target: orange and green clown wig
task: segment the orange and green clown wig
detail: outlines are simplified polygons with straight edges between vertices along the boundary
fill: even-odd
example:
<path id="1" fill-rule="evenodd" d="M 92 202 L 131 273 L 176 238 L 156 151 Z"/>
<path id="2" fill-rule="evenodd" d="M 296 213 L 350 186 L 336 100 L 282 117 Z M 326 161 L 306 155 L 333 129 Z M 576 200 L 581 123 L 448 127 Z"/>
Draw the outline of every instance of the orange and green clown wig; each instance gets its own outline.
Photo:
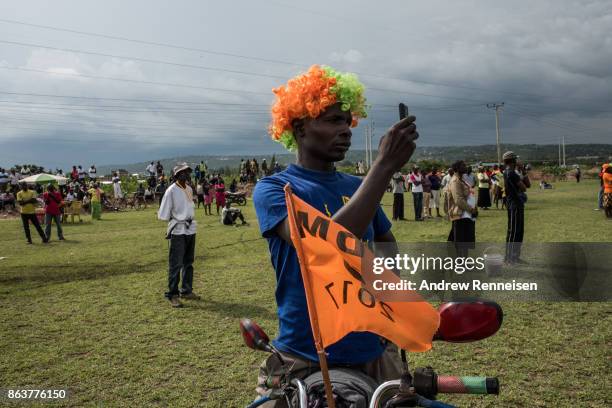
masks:
<path id="1" fill-rule="evenodd" d="M 355 74 L 338 72 L 331 68 L 326 66 L 313 65 L 308 71 L 289 80 L 286 85 L 273 89 L 276 99 L 272 107 L 272 121 L 269 127 L 269 133 L 274 140 L 281 143 L 290 151 L 296 150 L 297 146 L 293 133 L 292 122 L 297 119 L 309 118 L 316 118 L 328 107 L 337 103 L 341 103 L 341 110 L 351 112 L 353 120 L 351 126 L 356 127 L 359 119 L 367 117 L 366 102 L 364 95 L 365 88 Z"/>

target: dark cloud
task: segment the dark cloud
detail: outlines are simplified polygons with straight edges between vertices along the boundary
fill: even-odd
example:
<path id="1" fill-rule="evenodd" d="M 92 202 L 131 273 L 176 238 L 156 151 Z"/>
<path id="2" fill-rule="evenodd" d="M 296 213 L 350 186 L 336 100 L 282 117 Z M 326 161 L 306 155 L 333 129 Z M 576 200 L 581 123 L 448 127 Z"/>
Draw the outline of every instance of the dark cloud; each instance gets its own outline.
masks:
<path id="1" fill-rule="evenodd" d="M 0 166 L 33 161 L 50 166 L 98 163 L 132 162 L 184 154 L 252 154 L 283 151 L 266 137 L 267 110 L 272 99 L 271 88 L 313 63 L 326 63 L 360 73 L 367 87 L 377 137 L 397 119 L 396 104 L 403 100 L 418 117 L 422 145 L 489 144 L 495 140 L 495 118 L 485 103 L 504 102 L 501 118 L 503 140 L 509 143 L 556 143 L 562 135 L 569 142 L 609 142 L 612 112 L 612 4 L 608 1 L 516 1 L 503 3 L 434 1 L 426 2 L 326 2 L 317 0 L 298 7 L 287 1 L 212 3 L 189 1 L 179 7 L 163 2 L 114 0 L 86 5 L 76 0 L 49 2 L 40 0 L 0 5 L 1 18 L 213 51 L 209 53 L 120 41 L 0 22 L 1 39 L 133 58 L 114 58 L 0 43 L 0 116 L 4 125 L 0 133 Z M 355 148 L 363 147 L 364 126 L 354 129 Z M 196 68 L 186 65 L 260 73 L 256 76 Z M 80 98 L 56 98 L 17 94 L 71 95 Z M 257 57 L 251 60 L 221 55 L 217 52 Z M 164 61 L 184 66 L 145 62 L 135 58 Z M 129 78 L 132 82 L 107 80 L 102 78 Z M 210 88 L 239 91 L 224 92 Z"/>

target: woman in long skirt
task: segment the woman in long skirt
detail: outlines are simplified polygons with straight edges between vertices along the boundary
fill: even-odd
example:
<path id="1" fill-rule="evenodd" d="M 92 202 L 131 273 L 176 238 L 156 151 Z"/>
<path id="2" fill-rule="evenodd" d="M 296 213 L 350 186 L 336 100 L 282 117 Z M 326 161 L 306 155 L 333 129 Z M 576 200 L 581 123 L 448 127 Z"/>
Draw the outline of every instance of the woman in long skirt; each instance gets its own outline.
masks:
<path id="1" fill-rule="evenodd" d="M 222 209 L 225 205 L 226 198 L 225 197 L 225 188 L 223 180 L 220 176 L 217 182 L 214 187 L 215 187 L 215 196 L 217 215 L 221 214 L 220 213 L 220 209 Z"/>
<path id="2" fill-rule="evenodd" d="M 487 210 L 491 205 L 490 188 L 491 182 L 490 178 L 486 173 L 484 167 L 480 167 L 477 174 L 478 182 L 478 196 L 477 207 Z"/>

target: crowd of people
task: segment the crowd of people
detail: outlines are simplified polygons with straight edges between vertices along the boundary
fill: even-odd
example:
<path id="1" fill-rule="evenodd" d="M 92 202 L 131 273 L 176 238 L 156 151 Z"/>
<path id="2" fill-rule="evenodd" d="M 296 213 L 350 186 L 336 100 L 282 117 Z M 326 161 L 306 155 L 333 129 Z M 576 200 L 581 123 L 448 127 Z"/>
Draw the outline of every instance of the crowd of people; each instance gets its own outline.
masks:
<path id="1" fill-rule="evenodd" d="M 23 180 L 32 175 L 37 175 L 39 171 L 34 173 L 27 167 L 21 167 L 18 172 L 14 167 L 7 172 L 0 168 L 0 211 L 12 212 L 18 210 L 22 221 L 27 244 L 32 244 L 30 229 L 30 224 L 34 226 L 41 238 L 43 243 L 48 243 L 51 238 L 52 223 L 56 224 L 58 241 L 65 240 L 62 227 L 64 216 L 70 212 L 74 203 L 78 203 L 78 211 L 82 208 L 91 209 L 93 219 L 101 219 L 101 202 L 104 193 L 97 183 L 98 177 L 95 165 L 91 165 L 87 172 L 79 165 L 75 165 L 69 174 L 65 175 L 63 171 L 57 169 L 55 183 L 27 183 Z M 41 226 L 42 222 L 45 226 L 44 232 Z"/>
<path id="2" fill-rule="evenodd" d="M 239 181 L 241 184 L 254 183 L 259 179 L 266 176 L 280 172 L 282 168 L 279 163 L 275 160 L 269 165 L 264 157 L 260 165 L 256 158 L 245 160 L 241 158 L 239 166 Z"/>
<path id="3" fill-rule="evenodd" d="M 45 244 L 51 237 L 51 224 L 56 223 L 58 240 L 64 240 L 62 225 L 69 214 L 74 219 L 74 210 L 78 211 L 80 219 L 81 209 L 90 212 L 92 220 L 101 220 L 103 210 L 118 211 L 121 203 L 137 208 L 142 208 L 158 199 L 160 207 L 166 190 L 176 181 L 174 175 L 167 178 L 161 161 L 149 163 L 145 170 L 146 181 L 138 183 L 130 198 L 122 185 L 122 179 L 118 172 L 113 172 L 110 180 L 103 183 L 112 185 L 111 191 L 105 191 L 100 183 L 104 178 L 99 176 L 95 165 L 91 165 L 86 172 L 81 165 L 74 165 L 67 175 L 61 169 L 55 172 L 56 180 L 47 184 L 43 183 L 26 183 L 21 181 L 31 173 L 28 168 L 4 170 L 0 167 L 0 211 L 8 213 L 18 211 L 21 217 L 27 243 L 32 243 L 30 225 L 34 226 Z M 193 197 L 195 205 L 204 207 L 205 215 L 213 215 L 212 208 L 213 201 L 222 225 L 236 225 L 236 220 L 248 225 L 241 210 L 232 207 L 226 196 L 237 193 L 239 183 L 233 178 L 228 192 L 221 174 L 208 173 L 207 165 L 203 161 L 195 166 L 195 170 L 186 182 L 196 193 Z"/>
<path id="4" fill-rule="evenodd" d="M 489 210 L 494 204 L 497 209 L 507 208 L 508 216 L 507 242 L 511 243 L 506 256 L 506 263 L 521 263 L 520 254 L 520 243 L 523 239 L 524 219 L 524 205 L 526 201 L 526 189 L 531 186 L 527 172 L 528 166 L 523 165 L 512 151 L 504 154 L 504 164 L 488 166 L 477 166 L 477 173 L 473 173 L 472 168 L 463 161 L 456 161 L 444 174 L 435 168 L 423 172 L 417 165 L 413 167 L 411 172 L 405 175 L 398 171 L 393 174 L 390 187 L 393 194 L 392 220 L 397 221 L 407 220 L 404 213 L 404 192 L 412 193 L 415 222 L 436 218 L 443 218 L 440 208 L 444 210 L 446 218 L 453 223 L 448 237 L 449 241 L 455 242 L 458 252 L 464 257 L 467 250 L 473 246 L 476 240 L 475 223 L 479 210 Z"/>
<path id="5" fill-rule="evenodd" d="M 440 208 L 447 209 L 448 188 L 456 170 L 452 167 L 448 168 L 446 172 L 440 171 L 435 167 L 430 170 L 422 171 L 418 166 L 414 166 L 409 174 L 403 174 L 398 171 L 393 175 L 389 189 L 394 194 L 392 220 L 406 220 L 404 213 L 404 193 L 411 192 L 413 197 L 414 213 L 414 221 L 423 221 L 434 218 L 442 218 Z M 471 167 L 467 166 L 461 178 L 470 189 L 476 192 L 475 196 L 476 200 L 474 206 L 486 211 L 494 205 L 497 209 L 506 207 L 503 171 L 505 165 L 495 165 L 491 167 L 479 166 L 475 177 L 472 173 Z"/>

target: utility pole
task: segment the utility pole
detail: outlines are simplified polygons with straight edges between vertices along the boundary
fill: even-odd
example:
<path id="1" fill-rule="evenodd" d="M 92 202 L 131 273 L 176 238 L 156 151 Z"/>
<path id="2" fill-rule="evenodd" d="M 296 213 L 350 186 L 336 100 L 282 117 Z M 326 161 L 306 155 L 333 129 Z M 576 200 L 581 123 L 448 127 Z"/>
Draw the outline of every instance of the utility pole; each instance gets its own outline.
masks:
<path id="1" fill-rule="evenodd" d="M 566 160 L 565 143 L 565 136 L 562 136 L 563 146 L 562 144 L 563 158 L 563 166 L 565 169 L 566 165 Z"/>
<path id="2" fill-rule="evenodd" d="M 498 164 L 501 163 L 501 151 L 500 138 L 501 140 L 499 121 L 499 110 L 504 106 L 504 102 L 500 102 L 502 103 L 496 103 L 486 104 L 487 108 L 491 109 L 495 109 L 496 127 L 496 134 L 497 154 L 497 158 Z"/>
<path id="3" fill-rule="evenodd" d="M 369 160 L 369 127 L 366 123 L 365 129 L 364 127 L 365 135 L 365 165 L 366 169 L 370 169 Z"/>
<path id="4" fill-rule="evenodd" d="M 373 161 L 373 160 L 372 141 L 374 136 L 375 123 L 372 119 L 371 124 L 370 143 L 369 149 L 370 155 L 370 165 L 372 165 Z"/>
<path id="5" fill-rule="evenodd" d="M 561 138 L 559 139 L 558 150 L 558 166 L 561 167 Z"/>
<path id="6" fill-rule="evenodd" d="M 371 159 L 371 146 L 372 132 L 372 128 L 370 123 L 367 123 L 365 128 L 366 138 L 366 148 L 365 155 L 366 163 L 366 167 L 368 170 L 370 169 L 372 164 Z"/>

